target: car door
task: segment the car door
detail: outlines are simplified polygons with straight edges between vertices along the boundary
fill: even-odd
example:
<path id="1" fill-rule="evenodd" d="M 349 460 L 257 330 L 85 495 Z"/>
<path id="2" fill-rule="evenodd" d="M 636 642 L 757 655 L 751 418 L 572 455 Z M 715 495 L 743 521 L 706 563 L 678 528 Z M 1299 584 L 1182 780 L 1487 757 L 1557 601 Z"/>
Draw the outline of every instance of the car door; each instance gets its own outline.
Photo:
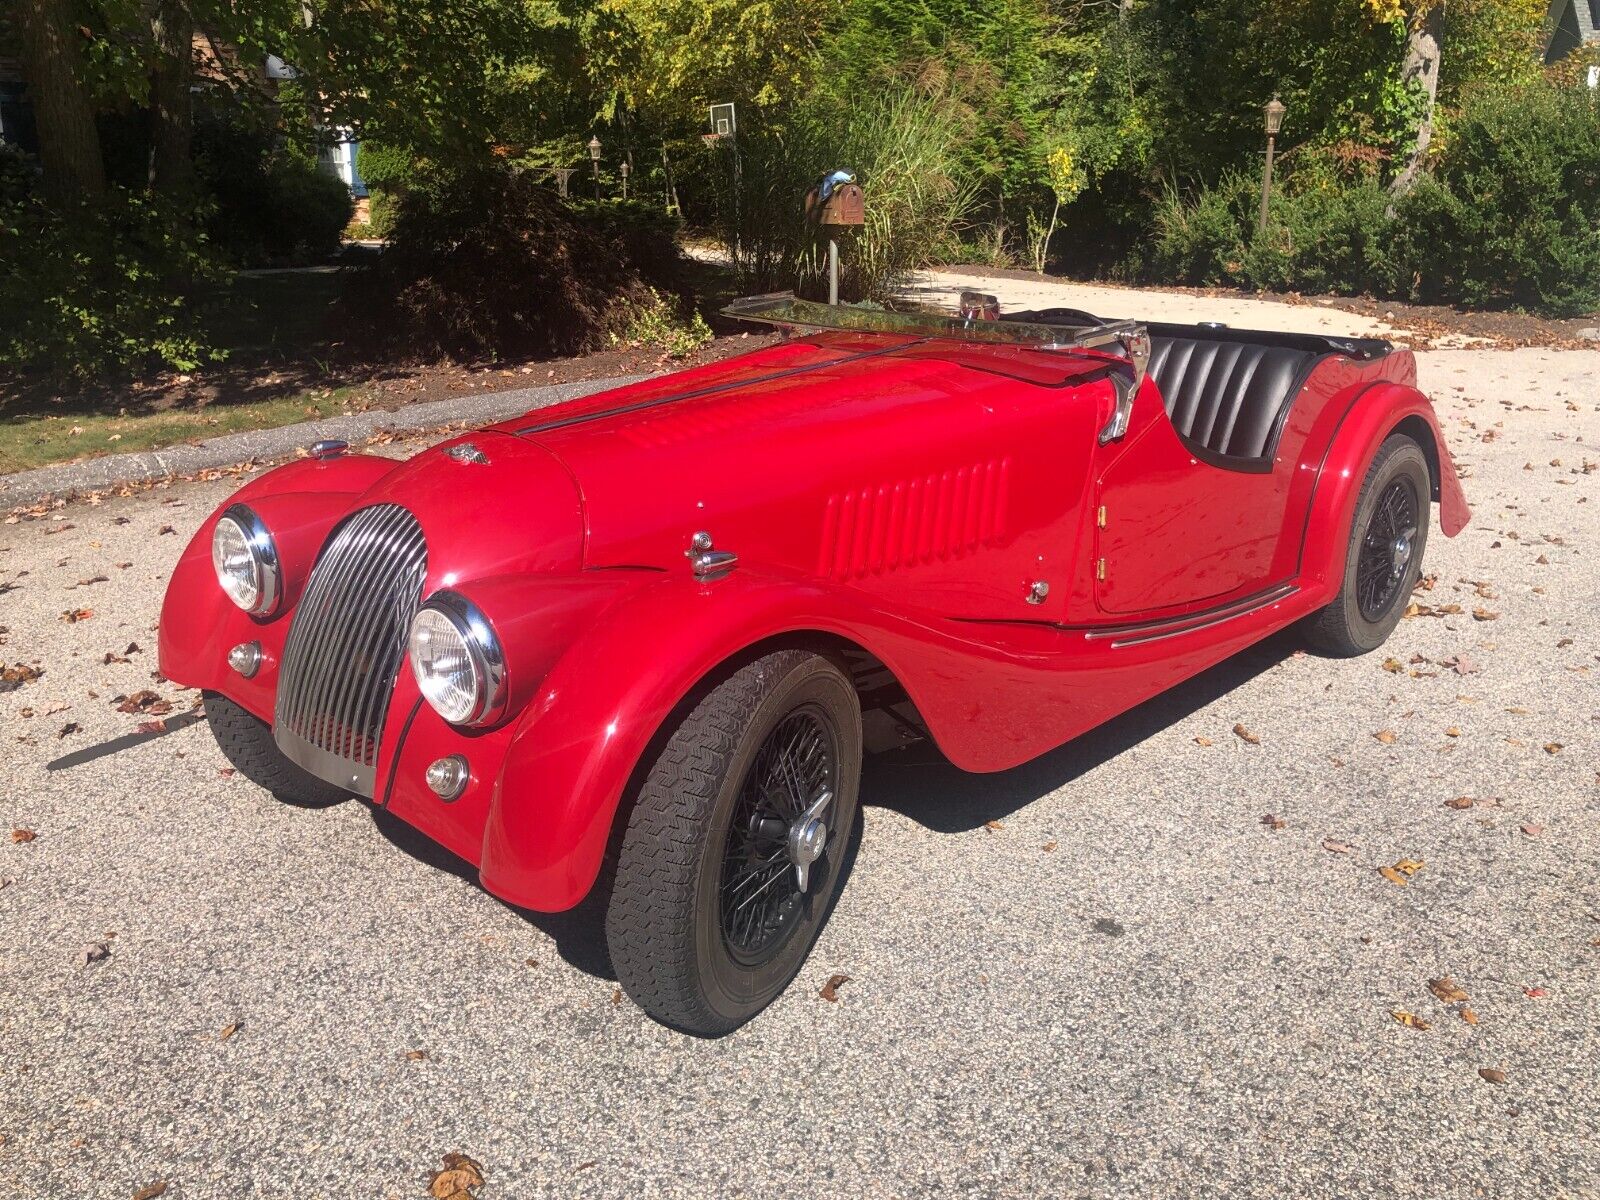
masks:
<path id="1" fill-rule="evenodd" d="M 1273 470 L 1271 461 L 1225 466 L 1181 438 L 1167 412 L 1158 385 L 1147 379 L 1136 400 L 1128 434 L 1097 448 L 1097 553 L 1094 564 L 1097 606 L 1106 613 L 1136 614 L 1224 600 L 1271 586 L 1272 561 L 1283 519 L 1286 491 L 1282 471 Z"/>

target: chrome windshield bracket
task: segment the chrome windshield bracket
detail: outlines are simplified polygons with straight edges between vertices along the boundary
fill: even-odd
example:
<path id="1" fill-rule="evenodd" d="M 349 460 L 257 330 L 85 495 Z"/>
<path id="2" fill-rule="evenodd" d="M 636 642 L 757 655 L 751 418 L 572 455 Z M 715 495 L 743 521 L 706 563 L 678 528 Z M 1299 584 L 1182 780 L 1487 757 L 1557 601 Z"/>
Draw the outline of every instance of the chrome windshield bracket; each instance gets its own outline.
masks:
<path id="1" fill-rule="evenodd" d="M 1111 380 L 1116 396 L 1115 406 L 1111 416 L 1099 432 L 1099 444 L 1104 445 L 1122 438 L 1130 426 L 1134 402 L 1146 376 L 1151 350 L 1149 334 L 1143 325 L 1136 325 L 1118 333 L 1116 341 L 1127 361 L 1127 367 L 1119 366 L 1112 373 Z"/>

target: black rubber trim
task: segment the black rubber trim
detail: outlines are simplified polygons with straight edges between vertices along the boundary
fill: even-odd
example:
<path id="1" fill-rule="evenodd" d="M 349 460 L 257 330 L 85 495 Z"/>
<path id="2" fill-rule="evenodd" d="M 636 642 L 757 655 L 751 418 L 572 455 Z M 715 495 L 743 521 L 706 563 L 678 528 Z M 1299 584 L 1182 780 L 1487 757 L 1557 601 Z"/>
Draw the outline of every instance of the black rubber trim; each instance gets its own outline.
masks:
<path id="1" fill-rule="evenodd" d="M 423 698 L 419 696 L 403 724 L 396 740 L 395 750 L 391 758 L 389 775 L 386 782 L 382 799 L 377 806 L 384 809 L 388 807 L 404 746 L 412 725 L 424 702 Z"/>
<path id="2" fill-rule="evenodd" d="M 923 338 L 912 341 L 862 352 L 825 362 L 790 368 L 753 378 L 746 378 L 685 392 L 655 397 L 609 408 L 538 423 L 517 429 L 516 434 L 524 436 L 547 432 L 575 425 L 640 411 L 660 406 L 755 386 L 832 367 L 888 355 L 934 340 Z"/>

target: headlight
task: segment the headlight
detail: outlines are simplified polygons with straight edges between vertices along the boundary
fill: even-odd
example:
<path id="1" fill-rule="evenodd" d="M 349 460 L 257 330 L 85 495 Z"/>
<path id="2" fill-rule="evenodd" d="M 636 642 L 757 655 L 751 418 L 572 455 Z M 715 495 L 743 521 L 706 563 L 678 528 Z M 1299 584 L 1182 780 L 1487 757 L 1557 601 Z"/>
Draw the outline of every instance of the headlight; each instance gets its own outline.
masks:
<path id="1" fill-rule="evenodd" d="M 481 611 L 457 593 L 439 592 L 429 599 L 412 621 L 409 638 L 409 660 L 423 698 L 448 722 L 459 725 L 486 725 L 501 716 L 505 697 L 505 670 L 502 650 L 490 623 Z"/>
<path id="2" fill-rule="evenodd" d="M 271 534 L 258 516 L 244 504 L 237 504 L 228 508 L 213 530 L 212 559 L 219 585 L 237 606 L 256 617 L 270 615 L 276 609 L 281 593 L 281 574 L 277 550 Z"/>

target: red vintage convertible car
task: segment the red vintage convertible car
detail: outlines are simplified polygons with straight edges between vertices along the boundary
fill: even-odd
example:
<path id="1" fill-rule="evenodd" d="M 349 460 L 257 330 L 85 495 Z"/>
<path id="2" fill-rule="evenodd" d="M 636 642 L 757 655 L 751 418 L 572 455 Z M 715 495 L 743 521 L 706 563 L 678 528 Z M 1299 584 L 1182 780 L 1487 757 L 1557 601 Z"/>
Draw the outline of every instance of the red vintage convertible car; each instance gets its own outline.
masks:
<path id="1" fill-rule="evenodd" d="M 1447 536 L 1469 520 L 1456 472 L 1410 355 L 1379 341 L 1119 322 L 1065 309 L 1007 315 L 971 296 L 958 317 L 831 307 L 780 296 L 740 301 L 731 314 L 787 328 L 788 339 L 740 357 L 536 411 L 396 462 L 328 444 L 249 483 L 203 525 L 176 568 L 161 615 L 161 670 L 204 691 L 209 723 L 229 760 L 264 788 L 304 803 L 361 794 L 475 865 L 488 892 L 533 910 L 564 910 L 586 897 L 608 863 L 606 932 L 615 969 L 631 997 L 662 1023 L 708 1036 L 735 1028 L 772 1000 L 797 973 L 835 899 L 842 853 L 856 823 L 862 754 L 924 734 L 961 769 L 1001 771 L 1059 745 L 1293 622 L 1333 655 L 1370 652 L 1394 629 L 1419 573 L 1434 500 Z"/>

